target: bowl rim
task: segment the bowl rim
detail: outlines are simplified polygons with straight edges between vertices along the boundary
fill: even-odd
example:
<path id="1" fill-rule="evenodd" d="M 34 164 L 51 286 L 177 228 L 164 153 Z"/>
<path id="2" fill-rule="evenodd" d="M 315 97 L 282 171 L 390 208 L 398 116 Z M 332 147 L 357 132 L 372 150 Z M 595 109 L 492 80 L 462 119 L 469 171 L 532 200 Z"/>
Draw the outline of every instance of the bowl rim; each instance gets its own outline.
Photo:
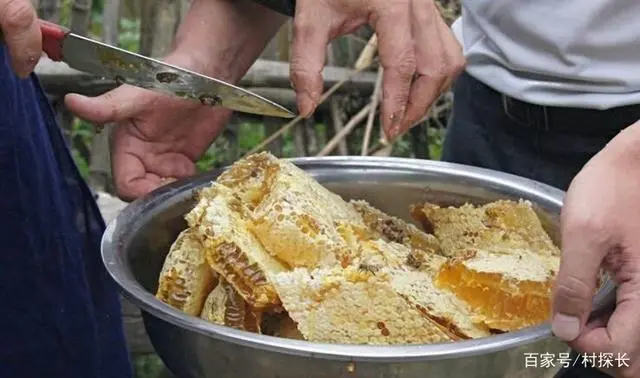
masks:
<path id="1" fill-rule="evenodd" d="M 210 323 L 197 317 L 188 315 L 158 300 L 137 281 L 119 253 L 123 245 L 132 233 L 133 225 L 143 221 L 149 217 L 134 217 L 135 214 L 144 214 L 143 210 L 168 200 L 190 188 L 204 186 L 230 166 L 220 168 L 168 184 L 128 204 L 107 226 L 101 240 L 101 253 L 104 266 L 123 296 L 141 309 L 143 316 L 152 316 L 193 332 L 227 342 L 284 354 L 335 360 L 392 363 L 412 361 L 424 361 L 475 356 L 528 345 L 540 340 L 554 337 L 549 322 L 512 332 L 482 338 L 445 343 L 406 345 L 357 345 L 320 343 L 256 334 Z M 509 187 L 532 196 L 544 198 L 561 209 L 565 193 L 561 190 L 545 184 L 522 177 L 488 169 L 440 161 L 393 157 L 347 156 L 331 156 L 327 157 L 303 157 L 286 159 L 302 168 L 349 167 L 356 169 L 398 169 L 432 173 L 444 173 L 462 178 L 481 180 L 504 187 Z M 615 293 L 615 285 L 608 279 L 594 297 L 594 311 L 598 311 L 604 307 Z"/>

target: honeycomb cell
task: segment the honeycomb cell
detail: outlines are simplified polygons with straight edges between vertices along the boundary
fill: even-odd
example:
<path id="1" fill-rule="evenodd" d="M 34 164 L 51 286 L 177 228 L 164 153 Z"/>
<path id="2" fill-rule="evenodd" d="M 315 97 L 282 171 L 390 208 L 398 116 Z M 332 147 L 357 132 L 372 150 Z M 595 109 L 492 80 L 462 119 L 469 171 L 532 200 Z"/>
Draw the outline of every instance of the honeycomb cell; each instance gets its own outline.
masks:
<path id="1" fill-rule="evenodd" d="M 539 324 L 547 320 L 550 314 L 550 300 L 552 284 L 552 280 L 537 281 L 527 280 L 520 281 L 508 279 L 502 274 L 491 272 L 479 272 L 468 267 L 461 261 L 453 261 L 443 264 L 436 278 L 436 283 L 439 287 L 447 289 L 469 304 L 472 309 L 483 317 L 483 321 L 490 329 L 508 332 Z"/>

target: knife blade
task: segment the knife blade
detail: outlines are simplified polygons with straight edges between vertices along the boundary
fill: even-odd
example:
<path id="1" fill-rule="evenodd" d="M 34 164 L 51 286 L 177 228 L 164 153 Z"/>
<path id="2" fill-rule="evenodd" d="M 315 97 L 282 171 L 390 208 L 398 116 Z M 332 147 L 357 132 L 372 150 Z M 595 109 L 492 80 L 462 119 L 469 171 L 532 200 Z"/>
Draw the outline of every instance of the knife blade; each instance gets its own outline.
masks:
<path id="1" fill-rule="evenodd" d="M 200 102 L 206 105 L 223 107 L 242 112 L 284 118 L 294 118 L 294 114 L 286 108 L 270 100 L 237 86 L 173 65 L 78 35 L 59 25 L 43 20 L 39 20 L 42 33 L 42 42 L 43 50 L 52 61 L 64 62 L 74 69 L 114 80 L 120 84 L 126 84 Z"/>

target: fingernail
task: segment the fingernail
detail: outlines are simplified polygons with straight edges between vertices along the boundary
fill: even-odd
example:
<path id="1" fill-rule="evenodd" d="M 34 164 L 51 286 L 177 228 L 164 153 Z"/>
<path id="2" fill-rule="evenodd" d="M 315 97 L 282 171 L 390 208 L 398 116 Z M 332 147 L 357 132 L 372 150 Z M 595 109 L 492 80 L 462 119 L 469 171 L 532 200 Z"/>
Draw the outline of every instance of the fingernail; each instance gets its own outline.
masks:
<path id="1" fill-rule="evenodd" d="M 565 341 L 573 341 L 579 336 L 580 332 L 580 320 L 576 317 L 563 314 L 557 314 L 553 317 L 552 324 L 552 331 L 554 335 Z"/>
<path id="2" fill-rule="evenodd" d="M 310 97 L 307 93 L 300 93 L 297 97 L 297 104 L 299 112 L 302 117 L 305 118 L 309 117 L 313 111 L 314 107 L 314 104 Z"/>

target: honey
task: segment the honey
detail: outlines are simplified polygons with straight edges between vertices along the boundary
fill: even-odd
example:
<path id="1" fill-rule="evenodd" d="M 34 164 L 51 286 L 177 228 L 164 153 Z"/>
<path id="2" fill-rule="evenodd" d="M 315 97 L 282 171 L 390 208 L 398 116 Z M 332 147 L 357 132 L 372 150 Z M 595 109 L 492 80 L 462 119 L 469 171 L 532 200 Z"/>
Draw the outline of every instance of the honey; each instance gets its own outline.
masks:
<path id="1" fill-rule="evenodd" d="M 294 214 L 296 224 L 303 234 L 307 234 L 313 237 L 318 235 L 321 231 L 320 226 L 316 220 L 312 217 L 306 214 Z"/>
<path id="2" fill-rule="evenodd" d="M 261 321 L 259 313 L 254 312 L 251 308 L 237 292 L 227 282 L 223 281 L 221 283 L 225 291 L 226 297 L 224 319 L 224 325 L 237 329 L 243 330 L 256 333 L 260 333 L 260 325 Z"/>
<path id="3" fill-rule="evenodd" d="M 228 242 L 223 242 L 214 248 L 210 249 L 207 258 L 209 264 L 231 283 L 241 296 L 255 309 L 268 309 L 277 307 L 281 304 L 279 298 L 275 290 L 268 282 L 263 272 L 257 263 L 250 263 L 248 259 L 236 244 Z"/>
<path id="4" fill-rule="evenodd" d="M 505 332 L 539 324 L 547 320 L 550 313 L 550 293 L 552 284 L 550 280 L 545 282 L 527 281 L 510 281 L 497 273 L 477 272 L 465 266 L 462 261 L 454 261 L 443 264 L 436 278 L 436 285 L 442 288 L 450 290 L 484 318 L 483 322 L 491 329 Z"/>
<path id="5" fill-rule="evenodd" d="M 165 280 L 161 280 L 156 296 L 157 298 L 175 308 L 182 309 L 185 304 L 188 297 L 191 293 L 186 289 L 184 279 L 181 278 L 175 268 L 172 268 L 169 272 Z"/>
<path id="6" fill-rule="evenodd" d="M 242 161 L 236 164 L 230 169 L 222 174 L 217 180 L 218 183 L 239 192 L 244 202 L 250 210 L 254 210 L 269 193 L 279 167 L 267 154 L 257 154 L 248 157 Z"/>

